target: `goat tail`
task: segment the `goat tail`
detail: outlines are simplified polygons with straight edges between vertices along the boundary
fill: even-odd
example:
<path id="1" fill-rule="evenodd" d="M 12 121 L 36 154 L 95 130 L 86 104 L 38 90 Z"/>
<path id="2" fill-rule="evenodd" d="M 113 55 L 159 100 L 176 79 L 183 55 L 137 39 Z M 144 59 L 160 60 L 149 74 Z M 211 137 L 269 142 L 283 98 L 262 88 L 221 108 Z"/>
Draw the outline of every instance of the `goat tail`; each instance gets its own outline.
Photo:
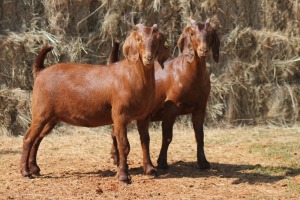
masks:
<path id="1" fill-rule="evenodd" d="M 110 64 L 112 64 L 119 61 L 119 57 L 118 54 L 120 42 L 118 39 L 114 39 L 112 46 L 112 49 L 109 55 L 107 62 L 108 66 Z"/>
<path id="2" fill-rule="evenodd" d="M 43 68 L 44 70 L 44 60 L 48 52 L 52 50 L 55 47 L 47 45 L 45 46 L 44 46 L 40 52 L 39 52 L 34 64 L 33 68 L 34 72 L 34 78 L 36 78 L 38 72 L 42 70 Z"/>

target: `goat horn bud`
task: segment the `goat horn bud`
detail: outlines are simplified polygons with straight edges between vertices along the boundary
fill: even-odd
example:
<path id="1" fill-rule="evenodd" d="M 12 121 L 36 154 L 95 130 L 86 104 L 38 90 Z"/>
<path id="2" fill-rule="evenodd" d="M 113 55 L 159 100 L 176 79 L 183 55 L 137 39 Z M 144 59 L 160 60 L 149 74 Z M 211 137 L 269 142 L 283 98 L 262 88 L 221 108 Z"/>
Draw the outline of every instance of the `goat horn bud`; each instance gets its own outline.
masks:
<path id="1" fill-rule="evenodd" d="M 193 19 L 190 17 L 188 19 L 192 25 L 197 25 L 197 22 Z"/>
<path id="2" fill-rule="evenodd" d="M 205 29 L 210 26 L 210 22 L 211 20 L 212 19 L 208 18 L 205 23 Z"/>
<path id="3" fill-rule="evenodd" d="M 143 26 L 143 24 L 135 24 L 137 25 L 133 25 L 133 30 L 135 31 L 139 28 Z"/>
<path id="4" fill-rule="evenodd" d="M 151 27 L 153 27 L 153 31 L 158 31 L 158 27 L 157 24 L 155 24 Z"/>
<path id="5" fill-rule="evenodd" d="M 210 24 L 210 18 L 208 18 L 205 22 L 205 24 Z"/>

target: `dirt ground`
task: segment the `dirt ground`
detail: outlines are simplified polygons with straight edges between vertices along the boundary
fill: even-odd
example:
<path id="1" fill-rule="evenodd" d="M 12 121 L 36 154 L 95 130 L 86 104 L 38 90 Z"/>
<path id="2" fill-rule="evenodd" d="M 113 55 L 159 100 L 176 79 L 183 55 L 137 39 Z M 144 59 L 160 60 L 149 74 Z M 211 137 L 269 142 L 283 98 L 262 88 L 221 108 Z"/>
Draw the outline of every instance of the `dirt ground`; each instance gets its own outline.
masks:
<path id="1" fill-rule="evenodd" d="M 3 172 L 0 177 L 0 199 L 300 199 L 300 126 L 290 128 L 262 127 L 244 127 L 220 129 L 210 129 L 205 131 L 205 149 L 207 158 L 211 163 L 213 169 L 206 171 L 201 171 L 197 168 L 196 159 L 196 145 L 192 129 L 186 128 L 175 128 L 174 137 L 169 149 L 168 161 L 170 165 L 169 170 L 165 171 L 159 170 L 159 176 L 155 178 L 144 175 L 141 167 L 142 155 L 138 134 L 135 128 L 128 133 L 131 149 L 129 156 L 129 170 L 132 180 L 132 184 L 128 185 L 119 184 L 115 177 L 116 169 L 110 158 L 110 149 L 111 141 L 109 129 L 68 128 L 60 127 L 52 134 L 46 137 L 41 145 L 38 156 L 38 160 L 42 176 L 32 179 L 26 179 L 21 176 L 18 169 L 22 144 L 22 137 L 16 137 L 0 136 L 0 165 Z M 155 165 L 161 143 L 161 135 L 159 130 L 155 131 L 151 130 L 151 156 Z"/>

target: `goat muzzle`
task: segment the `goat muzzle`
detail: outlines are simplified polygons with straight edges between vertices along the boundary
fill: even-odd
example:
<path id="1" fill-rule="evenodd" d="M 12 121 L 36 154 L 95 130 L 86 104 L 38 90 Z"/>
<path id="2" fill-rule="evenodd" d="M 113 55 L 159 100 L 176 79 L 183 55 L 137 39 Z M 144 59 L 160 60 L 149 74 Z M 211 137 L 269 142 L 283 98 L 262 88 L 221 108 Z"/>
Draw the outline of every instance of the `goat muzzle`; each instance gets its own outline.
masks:
<path id="1" fill-rule="evenodd" d="M 208 55 L 208 49 L 206 48 L 199 48 L 197 52 L 198 56 L 199 57 L 206 58 Z"/>
<path id="2" fill-rule="evenodd" d="M 153 56 L 149 54 L 148 54 L 144 56 L 143 57 L 143 63 L 146 67 L 146 65 L 150 65 L 153 64 L 154 60 L 153 61 Z"/>

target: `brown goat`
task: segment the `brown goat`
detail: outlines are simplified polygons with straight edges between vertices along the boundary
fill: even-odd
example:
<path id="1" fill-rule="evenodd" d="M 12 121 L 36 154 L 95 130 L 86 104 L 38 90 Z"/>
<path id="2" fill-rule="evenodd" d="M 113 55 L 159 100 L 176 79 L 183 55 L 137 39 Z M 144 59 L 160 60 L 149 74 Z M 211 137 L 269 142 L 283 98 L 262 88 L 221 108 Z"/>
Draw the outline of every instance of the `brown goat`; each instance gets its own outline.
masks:
<path id="1" fill-rule="evenodd" d="M 167 158 L 167 152 L 173 136 L 173 127 L 176 116 L 181 115 L 192 114 L 192 120 L 197 146 L 197 159 L 200 169 L 209 169 L 210 165 L 205 156 L 204 149 L 204 137 L 203 126 L 207 103 L 210 90 L 210 79 L 206 67 L 206 59 L 210 48 L 212 48 L 213 56 L 216 63 L 219 59 L 219 49 L 220 41 L 215 29 L 210 25 L 209 18 L 205 23 L 197 22 L 191 19 L 191 26 L 186 27 L 177 42 L 178 47 L 182 53 L 180 56 L 164 63 L 162 68 L 155 65 L 155 75 L 156 93 L 150 118 L 146 118 L 142 123 L 144 124 L 143 129 L 139 129 L 139 134 L 147 134 L 149 124 L 149 120 L 154 121 L 162 121 L 162 131 L 163 135 L 161 151 L 157 162 L 159 168 L 168 169 Z M 113 149 L 118 147 L 113 145 Z M 112 149 L 112 153 L 116 152 Z"/>
<path id="2" fill-rule="evenodd" d="M 168 42 L 163 34 L 160 33 L 161 42 L 159 44 L 159 56 L 157 57 L 157 61 L 154 62 L 154 65 L 155 69 L 158 68 L 162 68 L 163 64 L 167 59 L 171 57 L 171 55 Z M 119 60 L 119 56 L 118 52 L 119 48 L 119 40 L 114 40 L 113 42 L 112 49 L 109 55 L 107 62 L 107 64 L 111 64 L 116 62 Z M 144 132 L 142 131 L 144 130 L 148 130 L 148 125 L 149 123 L 144 124 L 144 120 L 140 121 L 137 121 L 137 124 L 139 132 L 141 136 L 144 136 L 144 138 L 140 137 L 141 141 L 146 141 L 149 143 L 150 140 L 148 131 Z M 119 154 L 117 144 L 117 140 L 113 133 L 112 132 L 113 145 L 111 150 L 111 154 L 114 161 L 114 164 L 117 164 L 119 161 Z M 147 162 L 142 164 L 144 164 L 144 170 L 148 170 L 151 169 L 151 171 L 143 171 L 147 174 L 156 174 L 156 169 L 155 169 L 151 167 L 147 167 L 148 163 Z M 149 148 L 147 148 L 148 152 L 144 152 L 145 155 L 149 155 Z M 142 146 L 143 149 L 146 149 L 145 147 Z M 143 146 L 144 142 L 142 142 Z"/>
<path id="3" fill-rule="evenodd" d="M 20 166 L 21 174 L 26 177 L 30 177 L 33 175 L 39 175 L 40 169 L 37 164 L 36 159 L 38 149 L 41 141 L 53 128 L 60 120 L 73 125 L 91 127 L 114 124 L 114 135 L 116 139 L 119 152 L 118 173 L 118 177 L 120 181 L 126 182 L 130 181 L 128 170 L 127 159 L 130 149 L 129 143 L 127 137 L 127 125 L 130 121 L 135 120 L 139 121 L 148 117 L 155 94 L 154 63 L 155 58 L 159 58 L 160 52 L 158 46 L 160 45 L 162 33 L 159 32 L 157 26 L 147 27 L 139 24 L 126 40 L 123 47 L 123 54 L 127 58 L 109 67 L 101 67 L 97 65 L 66 63 L 58 64 L 45 68 L 43 62 L 46 55 L 53 47 L 47 46 L 43 48 L 37 57 L 34 66 L 34 75 L 35 79 L 32 97 L 32 123 L 25 135 L 23 141 L 23 149 Z M 149 135 L 141 135 L 142 141 L 144 170 L 149 174 L 153 173 L 154 169 L 149 156 Z"/>

